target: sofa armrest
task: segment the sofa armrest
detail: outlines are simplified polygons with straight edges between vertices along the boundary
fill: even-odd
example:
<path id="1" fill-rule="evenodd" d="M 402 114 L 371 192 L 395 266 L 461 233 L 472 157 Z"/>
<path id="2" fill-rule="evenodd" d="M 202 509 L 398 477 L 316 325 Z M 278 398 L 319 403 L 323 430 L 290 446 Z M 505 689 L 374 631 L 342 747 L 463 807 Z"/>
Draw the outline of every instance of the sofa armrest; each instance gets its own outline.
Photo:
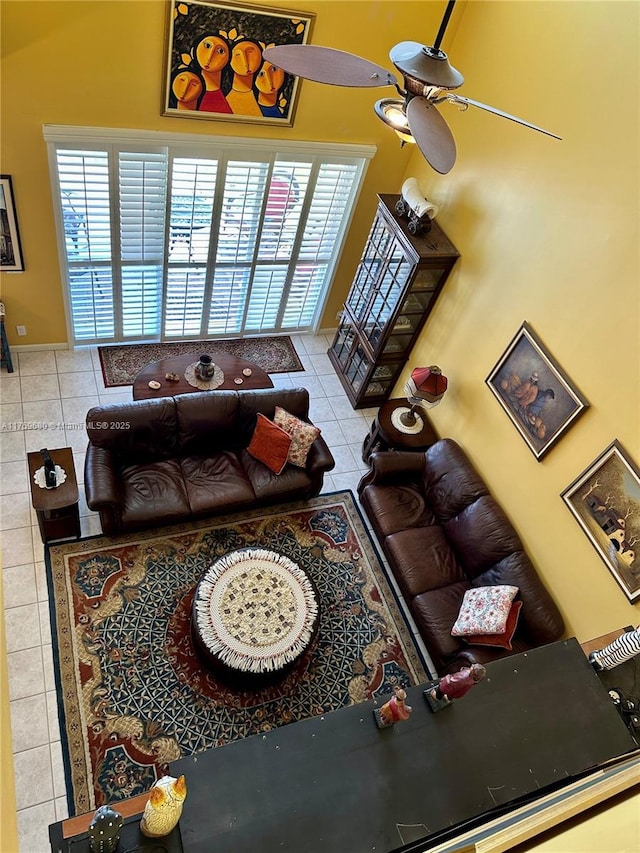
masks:
<path id="1" fill-rule="evenodd" d="M 404 483 L 421 481 L 424 474 L 425 464 L 425 456 L 423 452 L 388 451 L 379 451 L 372 454 L 369 461 L 370 469 L 363 477 L 358 486 L 359 494 L 367 485 L 377 485 L 392 484 L 397 485 Z"/>
<path id="2" fill-rule="evenodd" d="M 324 439 L 320 436 L 315 440 L 311 446 L 307 457 L 306 468 L 308 475 L 318 472 L 326 473 L 335 467 L 335 461 Z"/>
<path id="3" fill-rule="evenodd" d="M 88 507 L 96 512 L 106 505 L 120 505 L 122 501 L 122 489 L 117 474 L 117 467 L 115 461 L 115 455 L 111 450 L 90 444 L 87 450 L 85 461 L 84 483 Z"/>

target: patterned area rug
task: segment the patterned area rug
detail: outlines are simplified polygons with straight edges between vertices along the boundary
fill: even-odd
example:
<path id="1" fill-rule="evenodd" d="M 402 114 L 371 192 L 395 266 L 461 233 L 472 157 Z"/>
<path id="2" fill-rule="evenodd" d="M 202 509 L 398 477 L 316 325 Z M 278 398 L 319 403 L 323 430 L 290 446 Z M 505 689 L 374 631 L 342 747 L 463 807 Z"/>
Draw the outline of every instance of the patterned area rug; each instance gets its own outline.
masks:
<path id="1" fill-rule="evenodd" d="M 289 336 L 274 336 L 272 337 L 212 340 L 203 340 L 188 342 L 174 342 L 104 346 L 98 348 L 105 386 L 112 387 L 132 384 L 137 374 L 147 365 L 164 358 L 192 353 L 199 354 L 201 350 L 213 355 L 224 353 L 253 362 L 269 373 L 297 372 L 305 370 Z"/>
<path id="2" fill-rule="evenodd" d="M 390 693 L 395 685 L 411 686 L 429 678 L 350 491 L 324 495 L 308 501 L 200 522 L 112 538 L 97 537 L 49 546 L 47 557 L 55 668 L 70 814 L 87 812 L 98 805 L 146 792 L 171 761 L 288 723 Z M 211 675 L 193 648 L 190 631 L 190 612 L 196 585 L 212 563 L 224 555 L 242 547 L 266 547 L 293 560 L 309 574 L 320 594 L 319 631 L 309 649 L 281 682 L 249 690 L 235 689 Z"/>

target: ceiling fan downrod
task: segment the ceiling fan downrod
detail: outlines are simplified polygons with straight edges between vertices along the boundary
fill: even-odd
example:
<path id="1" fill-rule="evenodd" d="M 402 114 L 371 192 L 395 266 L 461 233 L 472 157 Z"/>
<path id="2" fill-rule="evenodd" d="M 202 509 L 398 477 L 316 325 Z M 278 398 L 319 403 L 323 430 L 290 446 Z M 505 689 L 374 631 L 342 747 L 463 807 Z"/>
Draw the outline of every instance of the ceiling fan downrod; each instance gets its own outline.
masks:
<path id="1" fill-rule="evenodd" d="M 448 24 L 450 18 L 454 8 L 456 0 L 449 0 L 434 43 L 432 47 L 434 52 L 440 53 L 440 45 L 444 37 Z"/>

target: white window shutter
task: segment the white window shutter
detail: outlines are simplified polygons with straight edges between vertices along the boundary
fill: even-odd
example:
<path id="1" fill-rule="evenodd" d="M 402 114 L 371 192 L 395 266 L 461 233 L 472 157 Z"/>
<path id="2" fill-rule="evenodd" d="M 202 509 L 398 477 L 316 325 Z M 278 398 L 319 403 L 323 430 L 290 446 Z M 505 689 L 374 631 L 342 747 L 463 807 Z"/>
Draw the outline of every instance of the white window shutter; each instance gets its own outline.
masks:
<path id="1" fill-rule="evenodd" d="M 307 151 L 304 143 L 288 143 L 286 155 L 254 143 L 244 147 L 221 140 L 215 149 L 203 145 L 200 153 L 188 145 L 126 145 L 122 141 L 82 147 L 55 142 L 54 147 L 61 220 L 64 227 L 64 253 L 75 343 L 178 339 L 307 330 L 313 326 L 330 283 L 364 171 L 366 157 L 339 156 L 332 145 L 330 154 Z M 299 146 L 300 157 L 291 152 Z"/>

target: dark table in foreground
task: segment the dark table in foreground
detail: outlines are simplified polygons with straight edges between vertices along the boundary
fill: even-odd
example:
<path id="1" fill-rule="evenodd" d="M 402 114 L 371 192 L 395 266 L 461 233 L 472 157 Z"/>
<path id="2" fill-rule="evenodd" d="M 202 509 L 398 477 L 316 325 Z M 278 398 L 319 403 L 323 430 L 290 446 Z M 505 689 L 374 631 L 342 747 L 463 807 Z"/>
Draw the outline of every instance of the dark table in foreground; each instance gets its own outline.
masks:
<path id="1" fill-rule="evenodd" d="M 200 352 L 186 355 L 165 358 L 147 365 L 135 378 L 132 391 L 134 400 L 151 399 L 160 397 L 201 391 L 202 389 L 192 386 L 184 377 L 186 368 L 199 360 Z M 220 367 L 224 374 L 224 381 L 213 390 L 253 390 L 273 387 L 273 382 L 265 371 L 254 363 L 226 354 L 218 354 L 213 357 L 214 363 Z M 166 373 L 177 373 L 179 381 L 170 381 L 165 378 Z M 148 386 L 148 382 L 153 380 L 161 383 L 160 389 L 153 389 Z M 251 370 L 251 375 L 246 377 L 243 373 L 245 369 Z M 235 379 L 241 379 L 243 383 L 237 384 Z"/>
<path id="2" fill-rule="evenodd" d="M 600 676 L 595 673 L 575 640 L 568 640 L 489 664 L 489 677 L 451 707 L 433 716 L 422 696 L 421 686 L 408 691 L 414 712 L 408 721 L 380 732 L 375 726 L 370 701 L 174 762 L 171 766 L 172 775 L 187 774 L 188 793 L 180 823 L 169 836 L 155 842 L 140 835 L 139 824 L 147 793 L 114 805 L 126 818 L 119 849 L 173 853 L 273 853 L 371 853 L 388 853 L 402 848 L 399 826 L 405 843 L 430 835 L 432 844 L 445 833 L 457 834 L 511 809 L 571 783 L 610 760 L 637 752 L 637 747 L 607 695 Z M 92 813 L 50 825 L 52 853 L 89 853 L 87 830 Z M 624 669 L 636 673 L 634 662 L 612 671 L 620 681 Z"/>
<path id="3" fill-rule="evenodd" d="M 505 806 L 525 802 L 637 747 L 575 638 L 491 663 L 487 680 L 476 686 L 468 696 L 436 715 L 430 711 L 419 688 L 410 689 L 408 702 L 415 708 L 409 721 L 381 731 L 375 727 L 370 703 L 349 707 L 179 760 L 171 765 L 172 775 L 186 774 L 189 791 L 180 825 L 183 847 L 189 853 L 256 853 L 304 853 L 394 851 L 422 836 L 435 836 Z"/>
<path id="4" fill-rule="evenodd" d="M 78 538 L 81 533 L 79 514 L 79 495 L 72 450 L 68 447 L 49 451 L 54 464 L 61 467 L 66 473 L 66 481 L 55 488 L 41 488 L 34 481 L 34 473 L 45 464 L 41 452 L 29 452 L 27 456 L 32 505 L 36 511 L 40 532 L 43 543 L 59 539 L 74 537 Z"/>

